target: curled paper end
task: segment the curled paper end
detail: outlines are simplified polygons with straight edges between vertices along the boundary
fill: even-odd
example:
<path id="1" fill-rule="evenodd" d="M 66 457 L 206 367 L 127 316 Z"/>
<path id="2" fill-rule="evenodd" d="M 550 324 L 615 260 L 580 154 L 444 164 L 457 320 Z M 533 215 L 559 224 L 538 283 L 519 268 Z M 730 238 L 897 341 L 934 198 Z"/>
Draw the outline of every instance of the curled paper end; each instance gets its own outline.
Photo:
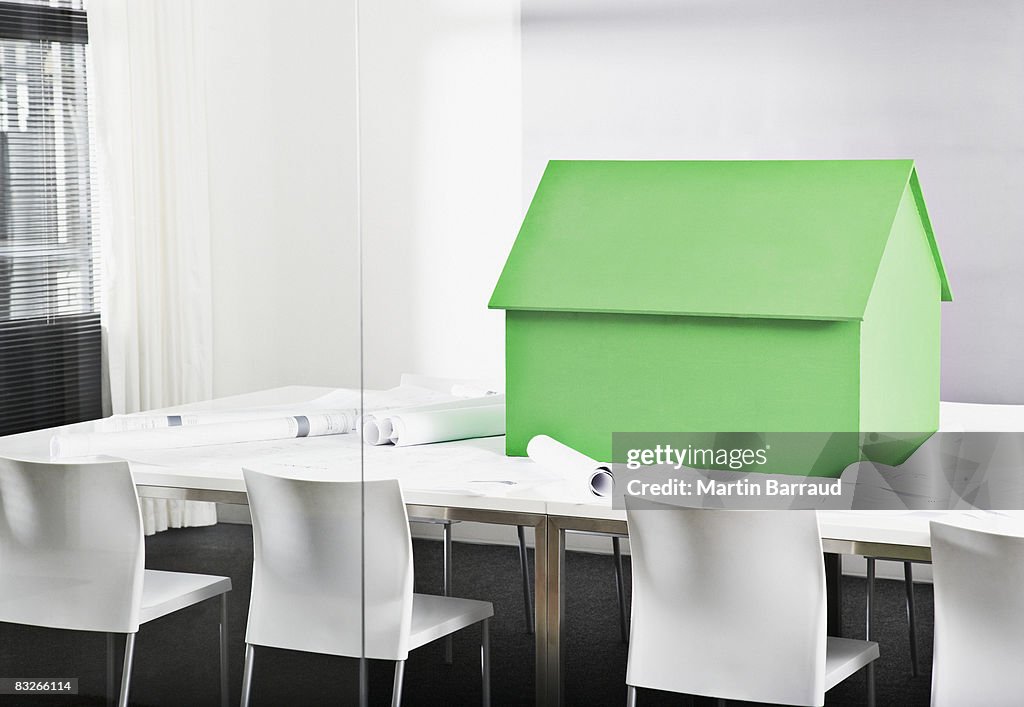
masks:
<path id="1" fill-rule="evenodd" d="M 399 445 L 401 437 L 404 436 L 405 425 L 401 418 L 395 418 L 382 421 L 387 424 L 388 441 L 397 446 Z"/>
<path id="2" fill-rule="evenodd" d="M 368 417 L 363 420 L 362 433 L 364 442 L 370 445 L 377 446 L 389 443 L 392 429 L 388 419 L 377 419 L 372 417 Z"/>
<path id="3" fill-rule="evenodd" d="M 542 455 L 545 447 L 554 444 L 558 444 L 554 439 L 547 435 L 536 435 L 529 440 L 527 447 L 527 456 L 540 464 L 538 457 Z"/>
<path id="4" fill-rule="evenodd" d="M 591 474 L 590 481 L 590 489 L 593 494 L 599 497 L 608 497 L 612 495 L 614 485 L 612 473 L 608 467 L 600 467 Z"/>
<path id="5" fill-rule="evenodd" d="M 356 432 L 360 431 L 360 419 L 359 410 L 355 409 L 346 410 L 345 412 L 348 422 L 348 428 L 349 432 Z"/>
<path id="6" fill-rule="evenodd" d="M 547 435 L 537 435 L 528 442 L 527 455 L 534 462 L 571 482 L 580 492 L 603 498 L 612 496 L 614 483 L 610 464 L 595 460 Z"/>

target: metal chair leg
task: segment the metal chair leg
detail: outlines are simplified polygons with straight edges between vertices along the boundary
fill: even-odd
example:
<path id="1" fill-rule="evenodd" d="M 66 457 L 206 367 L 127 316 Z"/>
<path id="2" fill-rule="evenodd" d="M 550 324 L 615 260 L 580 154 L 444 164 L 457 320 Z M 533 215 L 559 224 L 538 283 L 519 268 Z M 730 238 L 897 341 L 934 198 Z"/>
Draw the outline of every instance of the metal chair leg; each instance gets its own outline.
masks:
<path id="1" fill-rule="evenodd" d="M 904 567 L 907 614 L 908 619 L 911 668 L 912 675 L 916 677 L 919 673 L 918 666 L 918 659 L 916 621 L 912 563 L 908 561 L 904 561 Z"/>
<path id="2" fill-rule="evenodd" d="M 394 677 L 392 699 L 392 707 L 400 707 L 401 701 L 401 696 L 403 681 L 405 660 L 400 660 L 395 662 Z"/>
<path id="3" fill-rule="evenodd" d="M 637 703 L 637 689 L 633 686 L 627 685 L 627 699 L 626 703 L 627 707 L 636 707 Z"/>
<path id="4" fill-rule="evenodd" d="M 229 699 L 228 651 L 228 609 L 227 592 L 221 595 L 221 613 L 219 627 L 220 677 L 221 707 L 228 707 Z"/>
<path id="5" fill-rule="evenodd" d="M 532 635 L 535 632 L 533 599 L 529 569 L 528 554 L 524 526 L 517 526 L 517 532 L 518 536 L 524 604 L 527 632 Z"/>
<path id="6" fill-rule="evenodd" d="M 246 643 L 240 706 L 243 707 L 248 707 L 250 703 L 254 660 L 254 645 Z"/>
<path id="7" fill-rule="evenodd" d="M 873 609 L 873 601 L 875 578 L 875 558 L 866 558 L 867 568 L 866 601 L 865 630 L 865 640 L 871 640 L 871 633 Z"/>
<path id="8" fill-rule="evenodd" d="M 120 693 L 118 703 L 118 707 L 128 707 L 128 698 L 133 660 L 136 633 L 130 633 L 126 635 L 125 652 L 122 672 Z"/>
<path id="9" fill-rule="evenodd" d="M 615 575 L 619 609 L 620 638 L 623 643 L 628 643 L 629 634 L 625 592 L 624 575 L 620 543 L 620 538 L 614 535 L 612 538 L 613 552 L 613 556 L 615 565 Z"/>
<path id="10" fill-rule="evenodd" d="M 451 597 L 452 585 L 453 558 L 452 555 L 452 522 L 445 522 L 443 525 L 444 543 L 443 575 L 443 595 L 447 597 Z M 444 663 L 450 665 L 453 663 L 453 636 L 450 634 L 444 638 Z"/>
<path id="11" fill-rule="evenodd" d="M 489 624 L 490 618 L 482 620 L 481 655 L 482 700 L 483 707 L 490 707 L 491 703 L 490 684 L 490 649 Z"/>
<path id="12" fill-rule="evenodd" d="M 106 633 L 106 703 L 107 707 L 113 707 L 114 702 L 115 664 L 115 635 L 112 633 Z"/>
<path id="13" fill-rule="evenodd" d="M 866 667 L 867 697 L 867 703 L 868 707 L 875 707 L 876 702 L 875 691 L 875 666 L 874 661 L 870 661 Z"/>

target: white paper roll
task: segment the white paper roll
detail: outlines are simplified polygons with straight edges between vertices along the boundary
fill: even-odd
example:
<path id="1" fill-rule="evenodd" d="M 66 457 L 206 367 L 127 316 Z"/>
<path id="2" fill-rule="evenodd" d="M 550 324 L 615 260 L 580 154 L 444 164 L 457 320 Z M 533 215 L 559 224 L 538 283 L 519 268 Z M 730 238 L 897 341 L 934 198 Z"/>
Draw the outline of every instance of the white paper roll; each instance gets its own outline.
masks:
<path id="1" fill-rule="evenodd" d="M 568 446 L 546 435 L 538 435 L 531 439 L 527 447 L 527 456 L 541 466 L 566 478 L 579 478 L 582 484 L 584 479 L 591 494 L 600 497 L 612 496 L 613 486 L 612 466 L 595 460 Z"/>
<path id="2" fill-rule="evenodd" d="M 391 442 L 397 446 L 408 446 L 438 442 L 494 436 L 504 434 L 505 430 L 505 405 L 478 406 L 420 412 L 402 413 L 389 418 L 392 427 Z"/>
<path id="3" fill-rule="evenodd" d="M 368 415 L 363 417 L 362 428 L 362 434 L 364 442 L 370 445 L 377 446 L 391 443 L 392 425 L 390 418 L 384 417 L 379 418 L 373 415 Z"/>
<path id="4" fill-rule="evenodd" d="M 362 417 L 362 435 L 365 443 L 376 446 L 393 443 L 394 427 L 393 419 L 398 416 L 406 416 L 419 413 L 501 406 L 502 410 L 501 431 L 483 434 L 451 437 L 446 439 L 464 439 L 472 437 L 489 436 L 504 434 L 504 394 L 481 397 L 387 410 L 377 410 Z M 430 442 L 443 441 L 445 440 L 435 439 Z M 486 429 L 493 429 L 495 425 L 491 425 Z M 421 444 L 429 442 L 415 442 L 414 444 Z M 467 419 L 472 419 L 471 414 Z M 471 423 L 463 422 L 463 425 Z"/>
<path id="5" fill-rule="evenodd" d="M 322 415 L 337 412 L 332 410 L 314 409 L 304 410 L 297 408 L 272 408 L 258 409 L 233 410 L 172 414 L 155 414 L 149 413 L 117 415 L 95 421 L 94 426 L 95 431 L 108 433 L 134 431 L 155 430 L 180 427 L 260 420 L 271 420 L 289 417 Z M 353 423 L 356 419 L 355 410 L 345 412 Z"/>
<path id="6" fill-rule="evenodd" d="M 55 459 L 103 454 L 115 454 L 119 451 L 180 448 L 219 444 L 340 434 L 350 432 L 356 411 L 332 411 L 305 416 L 295 416 L 236 422 L 228 422 L 158 429 L 103 433 L 81 433 L 52 436 L 50 444 L 51 457 Z"/>

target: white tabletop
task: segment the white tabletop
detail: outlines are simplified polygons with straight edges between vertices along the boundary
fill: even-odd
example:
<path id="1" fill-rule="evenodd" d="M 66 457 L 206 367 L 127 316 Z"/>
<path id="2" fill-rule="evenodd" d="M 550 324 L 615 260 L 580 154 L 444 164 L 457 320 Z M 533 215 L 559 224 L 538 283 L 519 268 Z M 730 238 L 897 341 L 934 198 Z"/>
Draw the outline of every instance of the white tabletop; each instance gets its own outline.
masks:
<path id="1" fill-rule="evenodd" d="M 131 453 L 128 457 L 138 485 L 234 492 L 244 491 L 241 469 L 247 467 L 307 478 L 362 480 L 399 478 L 408 503 L 474 509 L 537 513 L 577 518 L 625 521 L 625 511 L 612 509 L 609 500 L 591 496 L 585 480 L 558 477 L 525 458 L 507 457 L 504 453 L 504 436 L 409 447 L 363 445 L 358 435 L 350 434 Z M 1024 513 L 967 511 L 827 511 L 819 514 L 823 537 L 927 547 L 929 543 L 928 523 L 932 520 L 994 529 L 1011 534 L 1024 534 Z M 996 406 L 943 402 L 941 409 L 943 430 L 1016 431 L 1024 429 L 1024 406 Z M 210 411 L 288 404 L 302 404 L 334 390 L 309 386 L 289 386 L 163 410 L 159 412 Z M 49 441 L 54 432 L 86 432 L 94 430 L 93 421 L 0 438 L 0 456 L 50 462 Z"/>
<path id="2" fill-rule="evenodd" d="M 363 445 L 358 433 L 316 437 L 133 452 L 124 452 L 138 485 L 214 491 L 245 492 L 241 469 L 246 467 L 306 478 L 345 480 L 399 478 L 407 503 L 545 514 L 548 501 L 564 496 L 565 480 L 541 469 L 527 459 L 504 456 L 504 436 L 408 447 Z M 334 389 L 305 386 L 291 386 L 157 411 L 161 413 L 212 411 L 306 403 Z M 92 421 L 0 438 L 0 456 L 33 461 L 50 461 L 50 439 L 55 433 L 92 432 L 96 425 Z M 82 462 L 99 461 L 104 457 L 85 457 L 68 461 Z"/>

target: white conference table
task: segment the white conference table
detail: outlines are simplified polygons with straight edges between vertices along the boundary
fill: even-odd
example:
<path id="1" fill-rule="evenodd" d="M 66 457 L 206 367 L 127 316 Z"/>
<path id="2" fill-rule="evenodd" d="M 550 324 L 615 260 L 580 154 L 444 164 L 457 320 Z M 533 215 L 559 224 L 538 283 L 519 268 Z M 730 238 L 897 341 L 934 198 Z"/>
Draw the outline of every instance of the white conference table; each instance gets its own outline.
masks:
<path id="1" fill-rule="evenodd" d="M 504 457 L 504 437 L 497 437 L 405 448 L 364 446 L 356 434 L 127 454 L 140 497 L 247 504 L 241 467 L 248 466 L 312 478 L 351 479 L 399 478 L 411 517 L 533 527 L 535 535 L 536 704 L 559 705 L 564 699 L 565 532 L 574 530 L 626 534 L 625 511 L 612 509 L 608 501 L 588 496 L 584 480 L 559 478 L 541 470 L 528 459 Z M 942 513 L 830 511 L 818 513 L 823 545 L 829 559 L 830 599 L 838 616 L 839 555 L 848 554 L 924 562 L 930 561 L 929 520 L 971 518 L 971 512 L 952 511 Z M 159 412 L 209 411 L 303 403 L 331 391 L 327 387 L 291 386 L 168 409 Z M 0 456 L 36 461 L 50 461 L 49 440 L 55 432 L 89 432 L 95 424 L 90 422 L 0 438 Z M 953 410 L 958 420 L 971 415 L 966 407 Z"/>

